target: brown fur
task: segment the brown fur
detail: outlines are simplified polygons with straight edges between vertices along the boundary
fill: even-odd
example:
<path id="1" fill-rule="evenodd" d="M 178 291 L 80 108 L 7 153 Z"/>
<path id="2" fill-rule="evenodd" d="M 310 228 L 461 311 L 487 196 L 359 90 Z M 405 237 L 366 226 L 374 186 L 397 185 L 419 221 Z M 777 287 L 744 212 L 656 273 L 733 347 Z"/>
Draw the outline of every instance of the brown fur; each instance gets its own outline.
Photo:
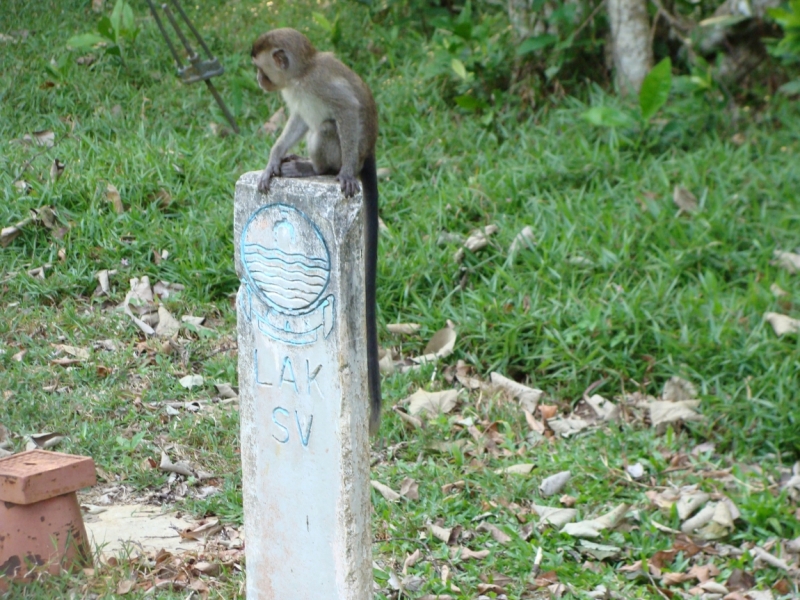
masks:
<path id="1" fill-rule="evenodd" d="M 301 177 L 331 174 L 336 176 L 345 195 L 351 198 L 359 189 L 358 178 L 363 186 L 365 235 L 365 295 L 366 341 L 368 364 L 368 380 L 371 402 L 370 431 L 375 434 L 379 425 L 381 401 L 376 314 L 376 282 L 378 239 L 378 195 L 375 153 L 378 130 L 377 108 L 370 89 L 360 77 L 330 53 L 317 51 L 305 35 L 292 29 L 285 28 L 271 31 L 260 36 L 253 45 L 251 53 L 252 60 L 257 69 L 258 84 L 267 92 L 280 91 L 289 109 L 290 116 L 281 134 L 272 147 L 268 163 L 258 183 L 258 188 L 263 194 L 268 192 L 271 179 L 276 176 Z M 289 150 L 305 135 L 310 160 L 288 155 Z"/>

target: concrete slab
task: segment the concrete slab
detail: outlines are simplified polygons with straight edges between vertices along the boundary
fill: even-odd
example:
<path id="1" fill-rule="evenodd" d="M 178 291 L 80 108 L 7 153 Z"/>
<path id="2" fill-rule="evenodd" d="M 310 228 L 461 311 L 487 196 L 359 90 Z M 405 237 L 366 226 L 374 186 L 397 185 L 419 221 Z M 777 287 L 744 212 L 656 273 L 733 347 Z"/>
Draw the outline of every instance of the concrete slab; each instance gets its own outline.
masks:
<path id="1" fill-rule="evenodd" d="M 84 524 L 94 552 L 99 549 L 105 557 L 115 556 L 128 548 L 133 555 L 163 549 L 173 553 L 199 548 L 196 541 L 182 539 L 178 531 L 191 527 L 193 523 L 178 517 L 176 512 L 164 513 L 160 507 L 149 505 L 136 504 L 108 506 L 105 511 L 96 514 L 84 516 Z"/>

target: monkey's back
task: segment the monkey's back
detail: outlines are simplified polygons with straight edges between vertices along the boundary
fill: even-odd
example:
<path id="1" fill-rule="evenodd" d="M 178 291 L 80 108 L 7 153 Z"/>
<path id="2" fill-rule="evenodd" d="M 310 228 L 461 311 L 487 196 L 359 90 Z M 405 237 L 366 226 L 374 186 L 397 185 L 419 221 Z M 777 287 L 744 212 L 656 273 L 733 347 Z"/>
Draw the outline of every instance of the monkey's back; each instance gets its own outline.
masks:
<path id="1" fill-rule="evenodd" d="M 360 123 L 364 135 L 360 135 L 359 157 L 361 162 L 369 156 L 373 155 L 378 133 L 378 116 L 376 103 L 370 89 L 361 77 L 339 60 L 333 53 L 325 52 L 318 52 L 315 58 L 314 67 L 328 81 L 340 80 L 341 85 L 323 86 L 322 100 L 345 107 L 350 107 L 354 104 L 358 105 Z"/>

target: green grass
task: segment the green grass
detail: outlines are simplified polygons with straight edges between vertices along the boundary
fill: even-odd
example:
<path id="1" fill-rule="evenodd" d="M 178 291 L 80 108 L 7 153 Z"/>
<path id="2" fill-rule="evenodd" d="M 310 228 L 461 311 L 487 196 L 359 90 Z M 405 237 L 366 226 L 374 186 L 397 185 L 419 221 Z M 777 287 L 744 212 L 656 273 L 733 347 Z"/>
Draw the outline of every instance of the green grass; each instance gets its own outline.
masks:
<path id="1" fill-rule="evenodd" d="M 460 332 L 455 354 L 485 376 L 495 370 L 540 387 L 566 412 L 592 382 L 605 378 L 604 396 L 636 391 L 657 394 L 670 376 L 679 374 L 699 385 L 705 422 L 668 440 L 632 426 L 542 448 L 526 446 L 524 420 L 506 406 L 491 403 L 463 409 L 479 422 L 501 420 L 511 448 L 538 465 L 534 478 L 503 478 L 492 472 L 511 458 L 474 466 L 468 456 L 431 453 L 427 446 L 444 436 L 469 438 L 444 417 L 422 433 L 408 432 L 387 409 L 382 430 L 383 445 L 405 444 L 392 461 L 378 463 L 372 476 L 396 488 L 406 475 L 421 481 L 419 503 L 389 506 L 375 493 L 376 561 L 397 572 L 429 520 L 472 527 L 469 519 L 490 509 L 498 526 L 517 531 L 512 513 L 483 503 L 535 501 L 538 477 L 571 468 L 570 490 L 584 515 L 594 516 L 625 500 L 644 510 L 644 490 L 608 476 L 609 469 L 645 459 L 656 482 L 719 484 L 694 474 L 663 474 L 666 457 L 708 438 L 716 443 L 720 465 L 762 461 L 765 475 L 741 475 L 761 481 L 800 456 L 800 335 L 777 338 L 761 316 L 771 310 L 799 318 L 800 279 L 770 264 L 773 249 L 796 250 L 800 244 L 799 112 L 797 105 L 775 98 L 735 122 L 727 111 L 676 95 L 666 107 L 669 126 L 639 134 L 596 130 L 578 117 L 589 104 L 617 102 L 595 89 L 532 113 L 518 107 L 500 111 L 489 125 L 449 105 L 450 81 L 424 76 L 427 40 L 400 6 L 377 13 L 373 23 L 365 6 L 348 2 L 338 54 L 366 78 L 382 111 L 378 165 L 392 170 L 381 186 L 381 215 L 389 231 L 382 235 L 378 294 L 380 323 L 419 321 L 422 335 L 401 344 L 406 353 L 419 352 L 431 334 L 451 318 Z M 269 7 L 253 2 L 207 2 L 189 10 L 227 71 L 216 83 L 236 114 L 242 135 L 218 137 L 209 125 L 226 123 L 203 86 L 182 87 L 144 4 L 133 4 L 143 30 L 123 66 L 107 56 L 84 68 L 64 46 L 70 36 L 90 30 L 97 19 L 86 0 L 47 4 L 5 0 L 0 34 L 28 28 L 30 36 L 19 44 L 0 43 L 0 226 L 12 225 L 43 205 L 53 206 L 69 232 L 59 240 L 43 227 L 29 227 L 0 254 L 0 393 L 0 421 L 16 434 L 55 430 L 69 434 L 59 450 L 91 455 L 105 472 L 143 491 L 164 485 L 166 476 L 141 465 L 165 443 L 179 445 L 199 466 L 224 480 L 224 493 L 186 506 L 195 514 L 213 513 L 233 522 L 241 521 L 237 413 L 224 410 L 164 420 L 160 402 L 211 398 L 215 381 L 235 383 L 236 371 L 232 224 L 233 188 L 240 173 L 263 168 L 272 139 L 258 130 L 281 102 L 258 91 L 248 59 L 250 41 L 263 30 L 284 24 L 305 30 L 321 48 L 332 48 L 303 2 Z M 589 572 L 570 553 L 575 540 L 548 531 L 497 550 L 483 564 L 457 564 L 456 583 L 473 599 L 480 573 L 501 572 L 515 580 L 508 597 L 519 597 L 537 545 L 544 547 L 544 566 L 584 591 L 602 582 L 629 597 L 658 598 L 656 593 L 615 573 L 613 563 Z M 184 283 L 186 290 L 167 303 L 173 314 L 201 314 L 213 319 L 212 333 L 189 337 L 184 357 L 163 352 L 155 341 L 141 347 L 141 335 L 124 315 L 109 308 L 123 300 L 131 277 Z M 732 493 L 746 516 L 732 543 L 800 536 L 788 499 L 741 485 Z M 670 546 L 670 538 L 645 523 L 604 540 L 624 547 L 628 563 Z M 455 264 L 456 244 L 436 244 L 441 232 L 463 233 L 493 223 L 501 228 L 487 248 Z M 388 407 L 422 386 L 445 387 L 440 371 L 385 378 L 384 395 Z M 66 369 L 51 364 L 54 342 L 86 347 L 101 339 L 116 339 L 118 351 L 93 350 L 90 361 Z M 113 583 L 68 578 L 30 587 L 13 597 L 54 597 L 55 590 L 87 586 L 107 597 L 116 587 Z M 447 549 L 429 540 L 430 558 L 413 571 L 426 579 L 424 591 L 444 593 L 437 577 Z M 679 214 L 671 198 L 675 184 L 695 192 L 702 208 L 695 216 Z M 56 147 L 44 148 L 11 142 L 44 128 L 55 132 Z M 110 303 L 92 296 L 101 269 L 115 269 Z M 508 246 L 526 224 L 533 228 L 537 244 L 509 257 Z M 186 373 L 202 373 L 209 384 L 189 393 L 176 382 Z M 104 197 L 108 182 L 118 187 L 127 210 L 117 215 Z M 470 491 L 449 498 L 439 490 L 439 482 L 470 481 Z M 49 182 L 50 164 L 58 157 L 67 167 L 59 181 Z M 27 270 L 51 263 L 43 281 L 26 275 Z M 225 598 L 238 594 L 239 578 L 222 586 Z M 759 583 L 772 584 L 780 574 L 758 571 Z M 769 290 L 774 282 L 790 294 L 777 300 Z M 32 186 L 26 195 L 11 185 L 19 178 Z M 156 265 L 152 256 L 164 249 L 170 256 Z M 494 544 L 481 532 L 474 547 Z M 730 141 L 735 132 L 747 138 L 741 146 Z M 382 330 L 383 344 L 398 343 Z M 11 357 L 24 348 L 22 363 Z M 160 189 L 172 200 L 164 207 Z"/>

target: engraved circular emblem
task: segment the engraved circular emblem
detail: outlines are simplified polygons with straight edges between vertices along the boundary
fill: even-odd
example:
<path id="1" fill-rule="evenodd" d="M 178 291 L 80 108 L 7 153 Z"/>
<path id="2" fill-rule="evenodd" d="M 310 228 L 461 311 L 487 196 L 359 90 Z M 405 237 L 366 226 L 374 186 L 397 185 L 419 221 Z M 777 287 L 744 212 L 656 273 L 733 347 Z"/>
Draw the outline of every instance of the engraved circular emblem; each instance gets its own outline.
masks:
<path id="1" fill-rule="evenodd" d="M 245 227 L 241 239 L 241 256 L 250 285 L 262 301 L 275 308 L 286 312 L 301 311 L 312 306 L 324 293 L 330 277 L 330 256 L 324 240 L 318 228 L 305 214 L 293 207 L 281 204 L 272 204 L 261 208 L 255 212 Z"/>

